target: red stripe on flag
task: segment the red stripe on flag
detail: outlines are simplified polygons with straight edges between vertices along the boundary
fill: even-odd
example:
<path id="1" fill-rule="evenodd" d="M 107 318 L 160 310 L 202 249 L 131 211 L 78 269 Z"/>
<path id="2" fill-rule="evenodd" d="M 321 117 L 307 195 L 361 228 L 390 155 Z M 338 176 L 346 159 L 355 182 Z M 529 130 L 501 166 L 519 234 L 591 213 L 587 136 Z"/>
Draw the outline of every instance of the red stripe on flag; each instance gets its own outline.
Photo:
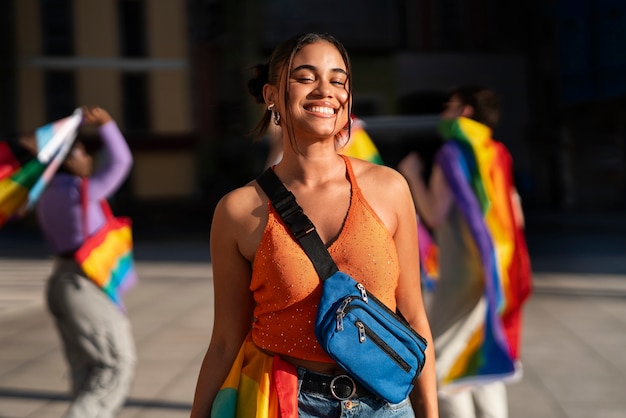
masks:
<path id="1" fill-rule="evenodd" d="M 12 174 L 18 169 L 20 168 L 20 164 L 13 154 L 7 142 L 1 140 L 0 145 L 0 180 L 4 179 Z"/>

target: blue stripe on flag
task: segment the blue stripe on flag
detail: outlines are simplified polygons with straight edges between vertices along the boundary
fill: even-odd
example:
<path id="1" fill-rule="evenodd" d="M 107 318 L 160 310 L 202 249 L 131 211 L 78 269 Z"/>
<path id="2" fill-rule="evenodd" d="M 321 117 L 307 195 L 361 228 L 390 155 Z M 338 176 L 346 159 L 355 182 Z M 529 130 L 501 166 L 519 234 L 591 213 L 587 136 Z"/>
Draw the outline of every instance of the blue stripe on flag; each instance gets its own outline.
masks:
<path id="1" fill-rule="evenodd" d="M 42 150 L 54 136 L 54 126 L 53 122 L 43 126 L 36 129 L 36 133 L 37 147 L 38 151 Z"/>

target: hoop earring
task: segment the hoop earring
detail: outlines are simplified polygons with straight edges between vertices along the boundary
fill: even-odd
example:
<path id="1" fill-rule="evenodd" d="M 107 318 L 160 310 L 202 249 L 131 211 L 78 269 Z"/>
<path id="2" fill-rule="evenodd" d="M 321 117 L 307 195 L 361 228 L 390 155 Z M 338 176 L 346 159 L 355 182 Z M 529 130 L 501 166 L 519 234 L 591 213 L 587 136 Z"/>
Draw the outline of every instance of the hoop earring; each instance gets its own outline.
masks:
<path id="1" fill-rule="evenodd" d="M 281 116 L 279 112 L 274 110 L 275 106 L 275 104 L 273 103 L 269 105 L 268 104 L 267 110 L 273 113 L 272 114 L 274 124 L 278 126 L 280 123 Z"/>

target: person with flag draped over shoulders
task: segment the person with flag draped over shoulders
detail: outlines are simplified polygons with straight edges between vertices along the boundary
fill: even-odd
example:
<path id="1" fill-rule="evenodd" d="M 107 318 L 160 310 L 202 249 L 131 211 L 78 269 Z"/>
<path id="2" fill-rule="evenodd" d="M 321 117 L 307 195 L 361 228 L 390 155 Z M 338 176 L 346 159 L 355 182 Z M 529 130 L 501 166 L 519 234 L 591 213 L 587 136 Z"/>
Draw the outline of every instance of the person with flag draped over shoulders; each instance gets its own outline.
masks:
<path id="1" fill-rule="evenodd" d="M 36 207 L 38 221 L 50 248 L 55 255 L 55 264 L 47 285 L 47 303 L 60 335 L 71 374 L 72 402 L 65 416 L 70 418 L 99 417 L 114 417 L 119 413 L 131 389 L 136 367 L 136 351 L 130 322 L 126 314 L 94 282 L 87 278 L 74 256 L 85 240 L 103 227 L 107 221 L 101 202 L 117 191 L 129 173 L 133 162 L 132 154 L 116 123 L 107 111 L 99 107 L 83 107 L 83 123 L 96 126 L 102 141 L 104 157 L 96 171 L 93 161 L 80 140 L 76 141 L 59 169 L 43 192 Z M 84 192 L 88 198 L 82 202 Z"/>
<path id="2" fill-rule="evenodd" d="M 512 181 L 512 158 L 503 144 L 492 139 L 492 131 L 499 118 L 499 100 L 496 93 L 484 86 L 460 86 L 452 91 L 441 115 L 439 130 L 445 141 L 436 155 L 428 185 L 421 177 L 422 163 L 418 154 L 412 152 L 400 161 L 398 169 L 407 178 L 420 219 L 433 229 L 438 252 L 439 278 L 427 309 L 434 340 L 439 397 L 440 417 L 490 417 L 505 418 L 509 415 L 505 383 L 522 377 L 519 350 L 521 327 L 521 309 L 531 290 L 530 264 L 523 231 L 523 216 L 519 197 Z"/>

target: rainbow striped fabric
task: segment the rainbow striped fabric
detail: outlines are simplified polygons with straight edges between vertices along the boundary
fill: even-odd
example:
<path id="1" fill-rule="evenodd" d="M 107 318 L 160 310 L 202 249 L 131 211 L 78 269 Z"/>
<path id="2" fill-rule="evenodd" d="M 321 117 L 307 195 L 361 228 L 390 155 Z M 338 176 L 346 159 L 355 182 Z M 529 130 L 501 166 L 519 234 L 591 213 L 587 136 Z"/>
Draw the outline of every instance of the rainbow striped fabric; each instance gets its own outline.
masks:
<path id="1" fill-rule="evenodd" d="M 211 413 L 211 418 L 294 418 L 298 417 L 297 394 L 297 374 L 294 366 L 282 360 L 277 356 L 270 356 L 259 349 L 253 342 L 250 334 L 248 334 L 225 381 L 219 391 L 214 401 Z"/>
<path id="2" fill-rule="evenodd" d="M 469 341 L 447 370 L 437 370 L 442 377 L 441 386 L 450 388 L 467 384 L 518 378 L 521 372 L 519 354 L 521 306 L 531 293 L 531 268 L 523 232 L 515 221 L 511 198 L 513 190 L 512 163 L 510 155 L 503 145 L 491 139 L 491 129 L 466 117 L 441 122 L 440 131 L 444 138 L 449 139 L 444 145 L 436 158 L 469 227 L 469 231 L 479 251 L 485 278 L 486 315 L 473 332 Z"/>
<path id="3" fill-rule="evenodd" d="M 418 246 L 420 261 L 420 270 L 421 280 L 425 291 L 430 292 L 434 291 L 439 274 L 439 265 L 438 261 L 439 251 L 438 247 L 434 241 L 429 231 L 423 223 L 418 219 Z"/>
<path id="4" fill-rule="evenodd" d="M 78 128 L 82 120 L 82 113 L 81 109 L 76 109 L 72 116 L 53 122 L 37 129 L 35 135 L 37 146 L 37 155 L 25 160 L 16 157 L 15 147 L 4 141 L 0 143 L 0 228 L 8 220 L 16 216 L 21 212 L 32 208 L 69 151 L 76 137 Z"/>
<path id="5" fill-rule="evenodd" d="M 130 219 L 122 217 L 116 218 L 110 218 L 106 225 L 95 234 L 88 238 L 76 253 L 75 258 L 87 276 L 101 288 L 113 302 L 117 304 L 119 308 L 125 311 L 121 296 L 138 282 L 134 266 L 132 236 Z"/>
<path id="6" fill-rule="evenodd" d="M 350 138 L 346 145 L 339 150 L 340 153 L 352 157 L 368 161 L 373 163 L 382 165 L 383 161 L 377 148 L 372 140 L 364 128 L 364 122 L 352 115 L 353 123 Z"/>

